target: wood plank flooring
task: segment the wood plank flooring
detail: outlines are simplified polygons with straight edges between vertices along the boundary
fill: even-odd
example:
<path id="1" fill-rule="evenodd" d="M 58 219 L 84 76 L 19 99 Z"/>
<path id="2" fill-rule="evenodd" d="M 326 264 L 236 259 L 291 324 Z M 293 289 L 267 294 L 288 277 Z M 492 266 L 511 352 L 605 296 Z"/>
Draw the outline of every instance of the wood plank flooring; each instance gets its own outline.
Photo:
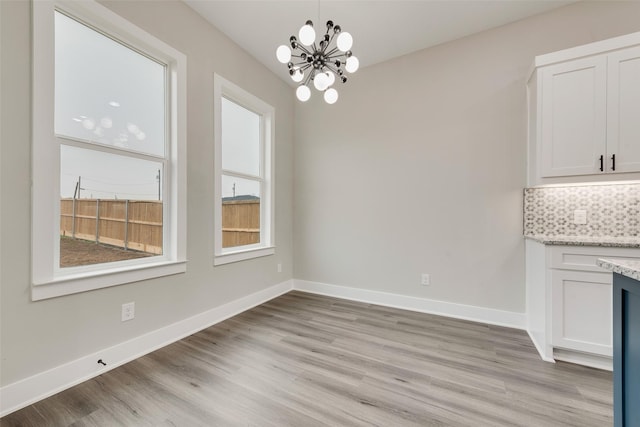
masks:
<path id="1" fill-rule="evenodd" d="M 56 395 L 0 419 L 0 426 L 381 426 L 612 426 L 612 373 L 565 363 L 551 364 L 541 361 L 526 333 L 522 331 L 292 291 L 280 297 Z"/>

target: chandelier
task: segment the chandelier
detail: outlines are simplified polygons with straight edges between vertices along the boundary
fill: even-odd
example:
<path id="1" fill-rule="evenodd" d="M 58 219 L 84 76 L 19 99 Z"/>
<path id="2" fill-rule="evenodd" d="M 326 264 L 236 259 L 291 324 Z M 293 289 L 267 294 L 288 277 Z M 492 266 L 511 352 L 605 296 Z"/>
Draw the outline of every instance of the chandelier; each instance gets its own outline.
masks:
<path id="1" fill-rule="evenodd" d="M 355 73 L 359 67 L 359 61 L 351 52 L 353 37 L 347 32 L 342 32 L 340 25 L 335 25 L 330 19 L 326 24 L 326 31 L 316 45 L 316 34 L 311 20 L 307 20 L 305 25 L 301 27 L 297 39 L 294 35 L 289 38 L 290 46 L 284 45 L 279 46 L 276 51 L 276 56 L 279 62 L 287 65 L 289 74 L 293 81 L 300 84 L 296 90 L 296 96 L 300 101 L 304 102 L 311 98 L 310 82 L 319 91 L 324 93 L 324 100 L 331 105 L 338 100 L 338 92 L 332 85 L 338 80 L 344 83 L 348 80 L 344 72 Z"/>

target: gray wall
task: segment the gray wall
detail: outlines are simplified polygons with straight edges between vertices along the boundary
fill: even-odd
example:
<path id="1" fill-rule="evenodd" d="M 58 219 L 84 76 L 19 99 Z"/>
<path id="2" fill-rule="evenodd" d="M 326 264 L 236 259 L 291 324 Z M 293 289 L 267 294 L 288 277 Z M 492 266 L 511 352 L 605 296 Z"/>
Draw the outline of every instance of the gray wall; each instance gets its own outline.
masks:
<path id="1" fill-rule="evenodd" d="M 360 70 L 341 89 L 338 103 L 329 108 L 316 96 L 306 104 L 296 105 L 296 141 L 294 161 L 294 278 L 519 312 L 524 312 L 524 246 L 522 236 L 522 188 L 526 186 L 526 79 L 533 56 L 640 30 L 640 2 L 580 2 L 567 7 Z M 420 273 L 431 273 L 432 286 L 420 286 Z M 357 55 L 357 36 L 354 51 Z"/>
<path id="2" fill-rule="evenodd" d="M 1 385 L 5 385 L 194 315 L 292 278 L 292 212 L 293 94 L 288 86 L 181 2 L 105 2 L 107 7 L 186 54 L 188 63 L 188 273 L 36 302 L 30 301 L 30 56 L 30 1 L 1 1 L 1 48 L 2 56 L 1 189 L 2 195 L 1 218 Z M 213 77 L 215 71 L 274 106 L 276 110 L 276 255 L 213 268 L 211 233 L 213 209 Z M 136 301 L 136 319 L 125 323 L 120 322 L 120 305 L 130 301 Z M 276 273 L 277 262 L 283 263 L 283 273 Z"/>

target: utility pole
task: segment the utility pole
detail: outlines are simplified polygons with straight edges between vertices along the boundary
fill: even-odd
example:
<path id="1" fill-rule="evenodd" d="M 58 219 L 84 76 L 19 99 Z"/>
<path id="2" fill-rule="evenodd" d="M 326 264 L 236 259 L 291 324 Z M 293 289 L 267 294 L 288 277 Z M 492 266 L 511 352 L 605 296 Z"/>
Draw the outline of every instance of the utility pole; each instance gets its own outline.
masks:
<path id="1" fill-rule="evenodd" d="M 237 197 L 236 196 L 236 184 L 234 181 L 232 189 L 233 193 L 233 198 Z"/>
<path id="2" fill-rule="evenodd" d="M 83 188 L 81 186 L 81 176 L 79 176 L 77 181 L 75 190 L 74 191 L 74 199 L 80 199 L 81 197 L 81 190 L 83 190 Z"/>
<path id="3" fill-rule="evenodd" d="M 161 175 L 160 170 L 159 168 L 157 174 L 156 178 L 158 183 L 158 199 L 160 202 L 161 198 Z"/>

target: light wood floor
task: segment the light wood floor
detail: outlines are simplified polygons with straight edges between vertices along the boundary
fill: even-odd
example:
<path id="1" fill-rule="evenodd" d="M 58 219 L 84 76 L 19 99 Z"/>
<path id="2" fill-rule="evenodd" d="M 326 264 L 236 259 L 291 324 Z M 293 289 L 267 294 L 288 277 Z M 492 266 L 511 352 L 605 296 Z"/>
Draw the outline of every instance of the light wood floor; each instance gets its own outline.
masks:
<path id="1" fill-rule="evenodd" d="M 540 360 L 526 332 L 297 292 L 292 292 L 1 419 L 1 426 L 371 426 L 570 426 L 607 426 L 612 424 L 612 373 L 564 363 L 550 364 Z"/>

